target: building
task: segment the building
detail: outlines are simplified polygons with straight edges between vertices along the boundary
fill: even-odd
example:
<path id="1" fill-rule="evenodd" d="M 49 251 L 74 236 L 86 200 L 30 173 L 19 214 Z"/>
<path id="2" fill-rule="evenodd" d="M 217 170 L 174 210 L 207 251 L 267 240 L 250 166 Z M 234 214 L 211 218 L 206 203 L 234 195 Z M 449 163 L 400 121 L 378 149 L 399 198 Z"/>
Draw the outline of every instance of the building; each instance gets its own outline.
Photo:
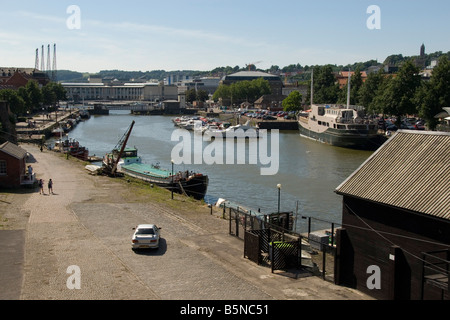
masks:
<path id="1" fill-rule="evenodd" d="M 396 133 L 336 189 L 336 193 L 343 196 L 342 227 L 336 235 L 335 279 L 337 284 L 353 287 L 378 299 L 449 299 L 450 243 L 450 133 L 401 130 Z"/>
<path id="2" fill-rule="evenodd" d="M 282 103 L 282 101 L 288 96 L 280 95 L 264 95 L 254 102 L 254 107 L 260 109 L 274 111 L 279 111 L 283 110 Z"/>
<path id="3" fill-rule="evenodd" d="M 45 85 L 50 82 L 50 79 L 46 73 L 33 68 L 18 68 L 0 67 L 0 85 L 4 88 L 19 89 L 17 88 L 24 87 L 31 80 L 35 80 L 41 87 Z"/>
<path id="4" fill-rule="evenodd" d="M 11 113 L 9 106 L 9 104 L 5 101 L 0 100 L 0 144 L 6 141 L 9 141 L 16 144 L 17 142 L 17 135 L 16 131 L 15 126 L 16 125 L 11 122 L 11 119 L 13 119 L 13 115 Z"/>
<path id="5" fill-rule="evenodd" d="M 165 100 L 178 100 L 178 88 L 174 85 L 164 85 L 164 83 L 124 83 L 114 80 L 109 83 L 100 83 L 96 82 L 90 83 L 63 83 L 62 86 L 67 90 L 67 97 L 75 102 L 88 101 L 114 100 L 117 101 L 144 101 L 159 102 Z"/>
<path id="6" fill-rule="evenodd" d="M 346 86 L 348 82 L 349 74 L 350 72 L 350 77 L 351 77 L 356 73 L 352 71 L 340 71 L 336 76 L 339 86 L 340 90 L 341 89 Z M 366 71 L 361 71 L 361 77 L 363 82 L 365 82 L 367 78 L 367 74 Z"/>
<path id="7" fill-rule="evenodd" d="M 268 81 L 273 95 L 282 95 L 283 82 L 279 76 L 266 73 L 258 71 L 241 71 L 236 73 L 224 76 L 220 82 L 220 84 L 226 85 L 230 85 L 236 82 L 243 81 L 250 81 L 255 80 L 261 78 Z"/>
<path id="8" fill-rule="evenodd" d="M 26 176 L 26 160 L 27 152 L 20 147 L 10 142 L 6 142 L 0 145 L 0 188 L 19 188 L 23 184 L 25 184 L 27 179 L 30 183 L 33 179 Z"/>
<path id="9" fill-rule="evenodd" d="M 213 95 L 214 93 L 217 89 L 219 85 L 221 79 L 218 77 L 202 77 L 198 79 L 185 80 L 177 83 L 177 84 L 180 89 L 180 91 L 186 91 L 191 89 L 198 90 L 203 90 L 209 94 L 209 95 Z"/>
<path id="10" fill-rule="evenodd" d="M 309 85 L 294 83 L 296 84 L 286 84 L 282 89 L 282 95 L 287 97 L 287 96 L 294 91 L 298 91 L 302 96 L 302 101 L 305 101 L 306 96 L 307 96 L 310 91 L 310 87 Z"/>

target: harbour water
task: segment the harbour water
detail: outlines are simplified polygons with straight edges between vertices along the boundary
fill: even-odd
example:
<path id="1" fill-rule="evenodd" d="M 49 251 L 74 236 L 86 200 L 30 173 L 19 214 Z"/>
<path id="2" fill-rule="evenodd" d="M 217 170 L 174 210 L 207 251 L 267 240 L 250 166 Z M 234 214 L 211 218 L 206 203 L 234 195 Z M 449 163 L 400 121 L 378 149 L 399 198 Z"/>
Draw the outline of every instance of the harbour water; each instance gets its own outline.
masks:
<path id="1" fill-rule="evenodd" d="M 342 182 L 368 158 L 372 152 L 339 148 L 327 145 L 301 137 L 297 131 L 279 131 L 279 166 L 278 173 L 271 175 L 260 175 L 260 168 L 264 166 L 259 163 L 253 164 L 218 164 L 187 164 L 175 165 L 174 171 L 194 171 L 209 175 L 209 185 L 205 200 L 211 202 L 219 198 L 223 198 L 256 211 L 259 209 L 264 213 L 278 212 L 278 196 L 280 196 L 280 210 L 298 212 L 298 216 L 306 216 L 337 223 L 341 223 L 342 198 L 333 191 Z M 69 133 L 69 138 L 75 139 L 88 148 L 90 155 L 102 156 L 113 149 L 134 120 L 135 124 L 128 142 L 128 146 L 135 146 L 145 163 L 160 164 L 162 168 L 171 169 L 171 152 L 180 141 L 170 141 L 175 128 L 169 116 L 135 116 L 126 111 L 116 111 L 104 116 L 92 116 L 89 120 L 79 123 L 76 128 Z M 247 151 L 249 142 L 236 141 L 235 144 L 244 143 Z M 280 193 L 276 186 L 281 183 Z M 203 142 L 205 147 L 209 142 Z"/>

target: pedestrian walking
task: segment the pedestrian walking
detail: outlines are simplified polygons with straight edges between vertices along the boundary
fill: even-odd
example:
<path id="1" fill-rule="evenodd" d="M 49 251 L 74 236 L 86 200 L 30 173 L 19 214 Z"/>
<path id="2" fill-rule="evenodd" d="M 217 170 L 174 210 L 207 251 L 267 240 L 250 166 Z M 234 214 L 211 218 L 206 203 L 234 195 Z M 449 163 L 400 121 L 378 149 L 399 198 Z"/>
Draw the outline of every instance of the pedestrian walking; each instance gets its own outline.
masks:
<path id="1" fill-rule="evenodd" d="M 45 194 L 44 191 L 44 183 L 43 179 L 40 179 L 39 182 L 40 194 Z"/>
<path id="2" fill-rule="evenodd" d="M 49 179 L 48 184 L 48 189 L 50 195 L 50 193 L 53 194 L 53 183 L 52 179 Z"/>

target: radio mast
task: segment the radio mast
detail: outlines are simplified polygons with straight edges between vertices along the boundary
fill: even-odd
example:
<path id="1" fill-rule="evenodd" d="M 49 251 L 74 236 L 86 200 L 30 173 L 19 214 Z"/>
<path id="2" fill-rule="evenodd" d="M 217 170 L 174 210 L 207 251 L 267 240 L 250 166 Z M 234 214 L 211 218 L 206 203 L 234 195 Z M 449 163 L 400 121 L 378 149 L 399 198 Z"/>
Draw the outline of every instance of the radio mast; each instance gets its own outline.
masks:
<path id="1" fill-rule="evenodd" d="M 56 82 L 57 80 L 57 71 L 56 54 L 56 44 L 54 44 L 53 60 L 52 73 L 52 81 Z"/>

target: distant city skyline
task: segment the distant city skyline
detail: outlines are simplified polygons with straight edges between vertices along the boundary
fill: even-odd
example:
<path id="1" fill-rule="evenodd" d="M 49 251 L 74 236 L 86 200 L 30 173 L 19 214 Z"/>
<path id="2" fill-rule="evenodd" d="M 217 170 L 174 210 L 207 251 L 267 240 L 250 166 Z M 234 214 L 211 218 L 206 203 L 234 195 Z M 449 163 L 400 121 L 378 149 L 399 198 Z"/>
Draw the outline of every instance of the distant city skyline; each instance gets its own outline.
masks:
<path id="1" fill-rule="evenodd" d="M 39 58 L 42 58 L 41 47 L 45 48 L 44 57 L 47 66 L 47 46 L 51 45 L 51 57 L 53 65 L 53 43 L 57 46 L 57 69 L 94 73 L 104 70 L 144 71 L 161 70 L 171 71 L 182 70 L 208 71 L 217 67 L 255 65 L 260 69 L 269 69 L 273 64 L 282 68 L 291 64 L 312 65 L 336 64 L 343 65 L 375 60 L 381 63 L 390 55 L 418 56 L 421 45 L 425 43 L 426 53 L 450 51 L 448 36 L 450 29 L 450 1 L 383 0 L 309 1 L 225 0 L 174 0 L 169 2 L 134 0 L 123 2 L 114 2 L 102 0 L 86 1 L 25 0 L 18 2 L 2 3 L 2 18 L 0 22 L 0 65 L 4 67 L 34 68 L 35 64 L 35 50 L 39 48 Z"/>

